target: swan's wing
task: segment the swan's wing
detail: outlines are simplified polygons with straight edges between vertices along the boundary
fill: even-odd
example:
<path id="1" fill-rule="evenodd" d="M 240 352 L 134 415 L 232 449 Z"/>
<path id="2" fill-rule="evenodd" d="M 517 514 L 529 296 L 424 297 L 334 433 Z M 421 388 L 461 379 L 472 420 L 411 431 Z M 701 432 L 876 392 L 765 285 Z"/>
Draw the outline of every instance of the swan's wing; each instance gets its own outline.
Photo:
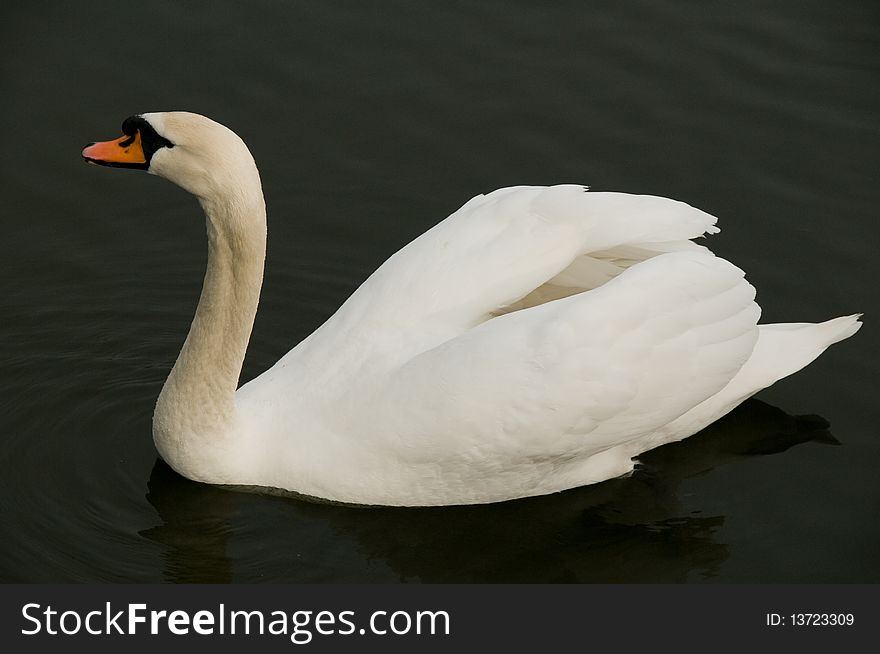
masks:
<path id="1" fill-rule="evenodd" d="M 410 360 L 390 377 L 387 385 L 376 388 L 383 402 L 373 408 L 388 438 L 404 444 L 412 463 L 439 461 L 451 455 L 517 470 L 517 461 L 525 471 L 531 463 L 548 462 L 554 468 L 581 460 L 661 427 L 725 387 L 749 357 L 757 338 L 758 306 L 753 302 L 754 290 L 743 278 L 743 272 L 725 260 L 703 253 L 680 252 L 661 255 L 630 269 L 596 290 L 495 318 Z"/>
<path id="2" fill-rule="evenodd" d="M 716 230 L 715 218 L 682 202 L 651 196 L 588 192 L 582 186 L 564 185 L 548 187 L 512 187 L 474 198 L 456 212 L 389 258 L 344 304 L 332 319 L 334 333 L 368 334 L 371 339 L 378 332 L 403 335 L 396 348 L 407 347 L 407 356 L 431 347 L 500 314 L 601 285 L 631 265 L 663 252 L 687 249 L 706 250 L 688 240 Z"/>
<path id="3" fill-rule="evenodd" d="M 365 368 L 393 369 L 409 359 L 498 316 L 600 286 L 629 267 L 661 253 L 683 250 L 709 252 L 688 240 L 716 230 L 714 217 L 686 204 L 666 198 L 618 193 L 588 192 L 582 186 L 566 185 L 547 187 L 512 187 L 475 197 L 457 211 L 393 255 L 367 279 L 326 323 L 265 372 L 239 390 L 238 399 L 281 404 L 314 388 L 339 388 Z"/>

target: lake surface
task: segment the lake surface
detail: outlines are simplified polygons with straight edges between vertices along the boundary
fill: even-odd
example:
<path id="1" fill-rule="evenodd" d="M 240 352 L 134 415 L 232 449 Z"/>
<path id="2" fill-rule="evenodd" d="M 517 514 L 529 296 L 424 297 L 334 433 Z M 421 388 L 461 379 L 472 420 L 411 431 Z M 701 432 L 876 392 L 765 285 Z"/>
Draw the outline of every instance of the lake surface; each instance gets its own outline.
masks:
<path id="1" fill-rule="evenodd" d="M 726 582 L 880 582 L 880 411 L 877 400 L 880 165 L 880 12 L 875 2 L 604 2 L 264 2 L 5 2 L 0 12 L 3 152 L 0 162 L 2 272 L 0 278 L 0 579 L 7 581 Z M 253 378 L 323 322 L 383 259 L 477 194 L 510 184 L 583 183 L 598 188 L 679 198 L 718 216 L 722 231 L 709 245 L 747 271 L 768 321 L 813 321 L 866 311 L 866 328 L 797 375 L 779 383 L 697 437 L 648 454 L 634 476 L 560 494 L 488 506 L 429 509 L 362 509 L 226 490 L 186 481 L 158 460 L 149 428 L 154 402 L 189 327 L 205 264 L 204 222 L 195 200 L 155 176 L 83 166 L 79 152 L 86 142 L 115 138 L 122 120 L 133 113 L 175 109 L 198 111 L 229 125 L 247 141 L 261 168 L 269 212 L 269 248 L 263 297 L 242 379 Z"/>

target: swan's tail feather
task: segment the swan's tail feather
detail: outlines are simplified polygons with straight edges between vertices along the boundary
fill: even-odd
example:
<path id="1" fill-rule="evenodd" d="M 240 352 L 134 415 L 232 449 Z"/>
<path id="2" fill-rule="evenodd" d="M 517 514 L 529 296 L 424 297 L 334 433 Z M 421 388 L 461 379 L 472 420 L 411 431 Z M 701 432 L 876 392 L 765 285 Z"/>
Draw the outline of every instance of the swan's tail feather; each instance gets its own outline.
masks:
<path id="1" fill-rule="evenodd" d="M 854 314 L 829 320 L 818 324 L 808 323 L 784 323 L 759 325 L 759 338 L 752 355 L 736 378 L 731 382 L 731 386 L 750 395 L 800 370 L 810 364 L 830 346 L 855 334 L 863 324 L 859 321 L 862 314 Z"/>
<path id="2" fill-rule="evenodd" d="M 816 328 L 829 335 L 834 335 L 835 340 L 829 341 L 828 346 L 845 339 L 855 333 L 861 326 L 862 313 L 850 314 L 852 315 L 843 316 L 828 320 L 821 323 L 777 323 L 762 325 L 769 329 L 790 331 L 795 330 L 799 330 L 806 327 Z"/>
<path id="3" fill-rule="evenodd" d="M 859 313 L 830 320 L 826 324 L 834 323 L 843 327 L 837 333 L 836 338 L 828 343 L 830 345 L 848 338 L 856 333 L 863 325 L 861 321 L 863 314 Z"/>
<path id="4" fill-rule="evenodd" d="M 785 356 L 788 364 L 782 367 L 783 372 L 777 379 L 787 376 L 809 364 L 830 346 L 855 334 L 863 324 L 860 320 L 862 313 L 832 319 L 818 324 L 806 323 L 784 323 L 760 325 L 762 336 L 768 344 L 776 348 L 779 354 Z"/>

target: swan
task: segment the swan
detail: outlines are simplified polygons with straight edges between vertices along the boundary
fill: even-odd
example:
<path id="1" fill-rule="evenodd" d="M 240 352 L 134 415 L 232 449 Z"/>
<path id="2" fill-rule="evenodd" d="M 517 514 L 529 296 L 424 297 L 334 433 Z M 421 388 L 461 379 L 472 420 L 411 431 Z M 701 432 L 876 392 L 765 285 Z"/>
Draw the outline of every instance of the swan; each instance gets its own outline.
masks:
<path id="1" fill-rule="evenodd" d="M 685 203 L 661 197 L 590 191 L 579 185 L 503 188 L 475 198 L 394 254 L 365 281 L 327 321 L 262 374 L 238 388 L 239 377 L 257 309 L 266 252 L 266 212 L 259 173 L 248 147 L 233 131 L 200 114 L 174 111 L 139 114 L 125 119 L 119 139 L 87 145 L 81 154 L 88 163 L 143 170 L 171 181 L 197 197 L 206 217 L 208 262 L 201 295 L 188 335 L 156 402 L 152 433 L 158 453 L 178 474 L 203 483 L 273 488 L 340 503 L 413 506 L 489 503 L 556 492 L 629 474 L 639 453 L 693 435 L 760 390 L 806 366 L 832 344 L 853 335 L 861 325 L 859 313 L 816 324 L 757 324 L 760 311 L 743 271 L 690 239 L 717 232 L 716 218 Z"/>

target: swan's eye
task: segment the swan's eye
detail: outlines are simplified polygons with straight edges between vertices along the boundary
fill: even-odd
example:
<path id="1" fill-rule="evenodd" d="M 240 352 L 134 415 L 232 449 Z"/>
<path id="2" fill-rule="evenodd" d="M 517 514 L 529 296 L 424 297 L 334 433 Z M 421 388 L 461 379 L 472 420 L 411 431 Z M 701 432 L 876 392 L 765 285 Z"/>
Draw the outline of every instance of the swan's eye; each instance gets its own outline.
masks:
<path id="1" fill-rule="evenodd" d="M 168 139 L 160 135 L 150 123 L 140 115 L 136 115 L 128 118 L 123 122 L 122 128 L 122 132 L 133 139 L 139 134 L 145 157 L 148 163 L 156 151 L 163 147 L 173 148 L 174 144 Z"/>

